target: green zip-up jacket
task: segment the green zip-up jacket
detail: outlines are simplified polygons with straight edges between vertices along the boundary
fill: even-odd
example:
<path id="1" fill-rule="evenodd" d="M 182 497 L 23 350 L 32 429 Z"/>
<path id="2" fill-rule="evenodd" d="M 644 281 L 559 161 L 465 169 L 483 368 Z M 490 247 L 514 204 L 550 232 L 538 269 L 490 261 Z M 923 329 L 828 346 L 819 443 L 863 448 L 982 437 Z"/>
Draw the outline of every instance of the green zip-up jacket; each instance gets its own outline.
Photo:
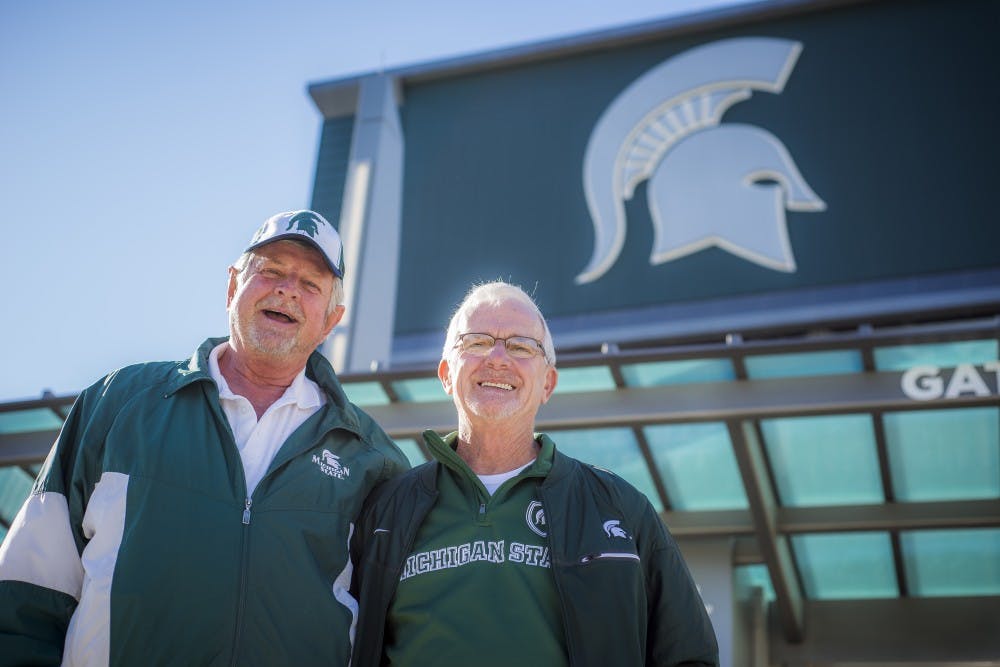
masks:
<path id="1" fill-rule="evenodd" d="M 555 451 L 550 471 L 537 490 L 545 513 L 552 572 L 561 605 L 569 663 L 574 667 L 697 665 L 718 665 L 718 649 L 715 635 L 702 601 L 677 546 L 646 497 L 620 477 Z M 441 461 L 431 461 L 387 483 L 373 493 L 361 515 L 352 548 L 357 566 L 354 585 L 362 605 L 351 667 L 380 666 L 386 617 L 419 527 L 436 502 Z M 439 459 L 447 456 L 445 442 L 430 430 L 423 435 L 432 453 Z M 526 664 L 531 664 L 530 647 L 524 647 Z M 492 604 L 481 600 L 468 600 L 469 605 Z M 540 435 L 543 447 L 551 444 L 546 435 Z"/>
<path id="2" fill-rule="evenodd" d="M 9 665 L 189 665 L 348 665 L 358 604 L 348 591 L 353 569 L 348 547 L 358 512 L 371 488 L 408 468 L 405 457 L 367 415 L 348 402 L 327 360 L 314 352 L 305 371 L 327 396 L 327 402 L 286 440 L 252 495 L 248 497 L 240 455 L 208 369 L 208 353 L 225 339 L 209 339 L 188 362 L 161 362 L 125 367 L 84 391 L 75 403 L 33 489 L 0 548 L 0 664 Z"/>

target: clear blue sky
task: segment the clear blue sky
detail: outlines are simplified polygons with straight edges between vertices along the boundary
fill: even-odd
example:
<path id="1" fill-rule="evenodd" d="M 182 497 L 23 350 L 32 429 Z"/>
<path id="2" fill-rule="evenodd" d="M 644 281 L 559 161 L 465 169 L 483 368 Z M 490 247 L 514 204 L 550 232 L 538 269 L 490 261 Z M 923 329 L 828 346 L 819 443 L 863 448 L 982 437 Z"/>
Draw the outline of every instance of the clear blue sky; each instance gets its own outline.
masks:
<path id="1" fill-rule="evenodd" d="M 445 1 L 331 0 L 168 2 L 8 0 L 0 2 L 0 189 L 4 262 L 0 263 L 0 282 L 5 288 L 0 344 L 0 400 L 38 397 L 45 388 L 59 395 L 76 392 L 116 367 L 144 360 L 185 358 L 207 335 L 224 335 L 226 271 L 260 222 L 273 212 L 309 206 L 321 117 L 306 92 L 306 84 L 368 71 L 474 53 L 733 4 L 736 0 Z"/>

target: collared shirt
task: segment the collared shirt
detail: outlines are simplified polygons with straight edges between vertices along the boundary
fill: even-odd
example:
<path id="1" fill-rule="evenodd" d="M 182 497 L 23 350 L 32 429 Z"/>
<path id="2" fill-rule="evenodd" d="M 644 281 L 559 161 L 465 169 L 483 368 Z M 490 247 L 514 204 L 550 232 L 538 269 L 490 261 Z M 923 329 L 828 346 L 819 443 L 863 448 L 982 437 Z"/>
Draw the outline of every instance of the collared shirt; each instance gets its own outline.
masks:
<path id="1" fill-rule="evenodd" d="M 306 377 L 304 368 L 294 379 L 282 396 L 277 399 L 258 420 L 254 408 L 248 399 L 232 392 L 219 367 L 219 357 L 226 343 L 222 343 L 213 349 L 209 357 L 209 373 L 218 385 L 221 407 L 229 422 L 240 454 L 245 475 L 248 497 L 250 496 L 270 465 L 275 455 L 287 438 L 307 419 L 321 408 L 326 402 L 326 397 L 315 382 Z"/>

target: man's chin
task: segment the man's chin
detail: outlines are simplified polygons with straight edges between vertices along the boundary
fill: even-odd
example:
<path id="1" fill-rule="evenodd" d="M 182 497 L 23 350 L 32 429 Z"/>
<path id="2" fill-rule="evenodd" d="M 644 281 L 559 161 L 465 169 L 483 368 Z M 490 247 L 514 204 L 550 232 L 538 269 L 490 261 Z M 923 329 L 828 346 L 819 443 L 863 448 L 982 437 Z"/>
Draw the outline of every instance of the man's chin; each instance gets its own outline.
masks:
<path id="1" fill-rule="evenodd" d="M 286 357 L 297 351 L 297 339 L 293 337 L 292 338 L 269 335 L 262 335 L 252 332 L 250 336 L 246 339 L 248 349 L 258 354 L 274 358 Z"/>
<path id="2" fill-rule="evenodd" d="M 472 414 L 481 419 L 495 421 L 506 420 L 513 416 L 516 412 L 518 406 L 511 404 L 497 404 L 495 403 L 485 404 L 477 402 L 468 403 L 468 409 Z"/>

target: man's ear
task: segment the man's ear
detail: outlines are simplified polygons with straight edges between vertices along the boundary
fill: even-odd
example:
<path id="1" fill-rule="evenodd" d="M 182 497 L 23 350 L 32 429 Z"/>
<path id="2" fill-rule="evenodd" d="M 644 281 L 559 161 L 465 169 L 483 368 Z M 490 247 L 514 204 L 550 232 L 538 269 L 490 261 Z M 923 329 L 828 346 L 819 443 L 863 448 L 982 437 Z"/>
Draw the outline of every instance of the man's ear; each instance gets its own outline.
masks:
<path id="1" fill-rule="evenodd" d="M 447 395 L 452 395 L 452 383 L 450 375 L 450 368 L 447 360 L 443 359 L 439 362 L 438 371 L 438 377 L 442 384 L 444 390 Z"/>
<path id="2" fill-rule="evenodd" d="M 342 304 L 335 307 L 326 317 L 325 327 L 324 329 L 323 338 L 326 338 L 332 331 L 342 318 L 345 312 L 345 306 Z"/>
<path id="3" fill-rule="evenodd" d="M 553 367 L 548 365 L 545 376 L 545 381 L 543 387 L 543 391 L 542 404 L 547 403 L 553 392 L 557 384 L 558 378 L 558 371 Z"/>
<path id="4" fill-rule="evenodd" d="M 230 266 L 228 270 L 229 280 L 227 291 L 227 295 L 226 308 L 229 309 L 235 294 L 237 287 L 239 271 L 233 266 Z"/>

